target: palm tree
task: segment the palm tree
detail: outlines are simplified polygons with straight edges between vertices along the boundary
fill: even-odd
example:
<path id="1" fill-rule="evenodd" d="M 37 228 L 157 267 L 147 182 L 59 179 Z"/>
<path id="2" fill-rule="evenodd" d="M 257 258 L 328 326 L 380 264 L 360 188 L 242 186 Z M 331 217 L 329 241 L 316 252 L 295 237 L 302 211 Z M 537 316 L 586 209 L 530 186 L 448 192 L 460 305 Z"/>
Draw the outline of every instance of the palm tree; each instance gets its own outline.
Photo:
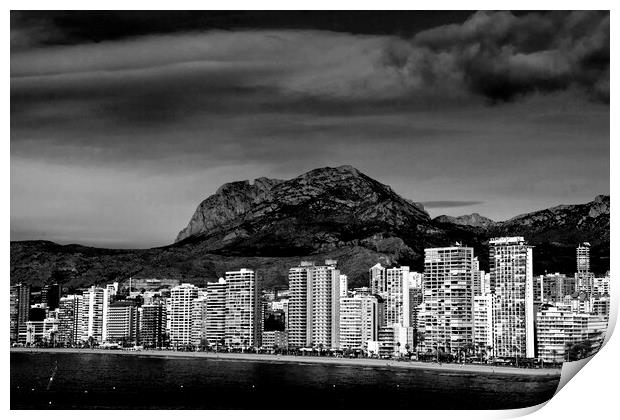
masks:
<path id="1" fill-rule="evenodd" d="M 575 346 L 571 343 L 568 343 L 566 346 L 566 352 L 567 362 L 570 362 L 571 354 L 571 352 Z"/>
<path id="2" fill-rule="evenodd" d="M 406 345 L 405 343 L 405 347 L 407 354 L 408 357 L 410 354 L 409 349 L 410 351 L 410 345 L 408 342 Z"/>
<path id="3" fill-rule="evenodd" d="M 399 342 L 397 342 L 396 345 L 398 349 L 398 354 L 400 357 L 400 351 L 401 343 Z"/>
<path id="4" fill-rule="evenodd" d="M 425 341 L 425 337 L 424 332 L 420 331 L 417 331 L 414 337 L 415 338 L 414 345 L 414 346 L 416 350 L 416 356 L 418 360 L 419 358 L 419 346 Z"/>
<path id="5" fill-rule="evenodd" d="M 488 350 L 487 356 L 488 354 L 487 359 L 487 363 L 488 361 L 488 360 L 493 354 L 493 346 L 487 346 L 487 352 Z"/>
<path id="6" fill-rule="evenodd" d="M 50 340 L 52 347 L 55 347 L 58 331 L 57 330 L 53 330 L 51 331 L 50 332 Z"/>
<path id="7" fill-rule="evenodd" d="M 557 353 L 558 353 L 556 349 L 553 349 L 552 351 L 553 361 L 554 365 L 556 363 L 556 359 Z"/>

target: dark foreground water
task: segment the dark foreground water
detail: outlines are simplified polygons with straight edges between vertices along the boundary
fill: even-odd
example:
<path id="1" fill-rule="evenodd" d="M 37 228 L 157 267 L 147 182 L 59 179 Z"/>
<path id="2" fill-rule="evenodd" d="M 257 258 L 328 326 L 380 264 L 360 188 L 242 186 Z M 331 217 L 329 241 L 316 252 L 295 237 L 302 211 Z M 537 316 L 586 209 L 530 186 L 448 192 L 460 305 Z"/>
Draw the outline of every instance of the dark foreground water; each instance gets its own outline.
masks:
<path id="1" fill-rule="evenodd" d="M 228 361 L 197 358 L 191 359 L 103 354 L 10 353 L 11 409 L 374 409 L 494 409 L 527 407 L 544 402 L 552 397 L 559 383 L 559 378 L 511 375 L 454 373 L 407 369 L 266 362 Z M 54 380 L 50 382 L 50 376 L 55 369 Z"/>

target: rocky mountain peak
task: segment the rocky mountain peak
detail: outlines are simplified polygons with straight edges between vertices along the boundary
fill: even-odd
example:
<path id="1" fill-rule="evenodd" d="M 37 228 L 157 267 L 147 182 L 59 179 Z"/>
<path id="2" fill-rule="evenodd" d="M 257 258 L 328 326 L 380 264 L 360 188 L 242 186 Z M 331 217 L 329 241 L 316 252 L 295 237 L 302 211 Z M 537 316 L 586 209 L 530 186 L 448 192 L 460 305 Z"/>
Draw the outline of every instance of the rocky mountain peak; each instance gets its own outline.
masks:
<path id="1" fill-rule="evenodd" d="M 436 217 L 434 220 L 441 223 L 450 223 L 459 225 L 476 227 L 487 228 L 495 225 L 496 222 L 486 217 L 482 216 L 478 213 L 472 213 L 472 214 L 455 217 L 451 216 L 443 215 Z"/>
<path id="2" fill-rule="evenodd" d="M 304 225 L 304 229 L 314 230 L 322 224 L 333 224 L 350 229 L 353 224 L 365 229 L 372 226 L 372 233 L 382 230 L 377 226 L 390 227 L 407 226 L 429 221 L 428 214 L 420 206 L 399 196 L 389 187 L 369 177 L 350 165 L 327 167 L 315 169 L 287 181 L 259 178 L 252 183 L 245 181 L 232 182 L 224 185 L 199 205 L 186 228 L 179 233 L 176 242 L 198 235 L 209 235 L 226 230 L 225 237 L 237 239 L 260 231 L 280 231 L 287 224 Z M 315 220 L 315 226 L 305 225 L 309 220 Z M 315 231 L 312 236 L 320 237 Z M 302 237 L 304 232 L 298 232 Z M 328 236 L 333 236 L 331 231 Z"/>

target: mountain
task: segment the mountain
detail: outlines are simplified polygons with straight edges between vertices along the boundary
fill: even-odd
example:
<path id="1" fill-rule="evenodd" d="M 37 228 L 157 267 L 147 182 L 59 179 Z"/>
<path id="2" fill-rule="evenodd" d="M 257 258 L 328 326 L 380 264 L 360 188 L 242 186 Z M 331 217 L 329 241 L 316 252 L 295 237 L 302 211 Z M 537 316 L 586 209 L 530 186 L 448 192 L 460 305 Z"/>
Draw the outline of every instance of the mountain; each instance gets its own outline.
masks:
<path id="1" fill-rule="evenodd" d="M 434 221 L 441 223 L 447 223 L 466 226 L 469 226 L 477 228 L 489 228 L 495 226 L 496 222 L 477 213 L 472 213 L 472 214 L 455 217 L 452 216 L 442 215 L 435 218 Z"/>
<path id="2" fill-rule="evenodd" d="M 488 264 L 488 238 L 501 235 L 522 235 L 535 246 L 535 272 L 558 271 L 573 273 L 575 264 L 575 248 L 579 242 L 588 241 L 592 244 L 592 268 L 601 273 L 609 268 L 609 196 L 599 196 L 592 203 L 560 206 L 519 216 L 504 222 L 495 222 L 476 214 L 458 217 L 441 216 L 432 220 L 422 205 L 400 196 L 389 187 L 371 178 L 349 165 L 335 168 L 318 168 L 290 180 L 260 179 L 225 184 L 199 205 L 185 228 L 179 232 L 174 243 L 160 248 L 133 250 L 119 250 L 57 244 L 46 241 L 11 241 L 11 283 L 23 281 L 35 284 L 57 280 L 70 288 L 132 277 L 170 277 L 201 284 L 223 275 L 225 271 L 245 267 L 258 269 L 261 287 L 286 286 L 288 269 L 303 259 L 321 261 L 327 258 L 337 259 L 342 272 L 348 274 L 353 287 L 367 283 L 367 269 L 380 260 L 383 264 L 406 264 L 419 271 L 423 269 L 424 247 L 447 246 L 457 241 L 473 246 L 484 270 Z"/>
<path id="3" fill-rule="evenodd" d="M 252 184 L 248 181 L 226 184 L 200 204 L 186 228 L 179 233 L 176 243 L 201 241 L 205 250 L 228 255 L 289 256 L 329 251 L 345 246 L 380 246 L 389 238 L 406 238 L 416 234 L 419 228 L 430 224 L 430 217 L 421 206 L 402 198 L 388 186 L 380 183 L 349 166 L 316 169 L 288 181 L 270 180 L 262 177 Z M 403 252 L 411 252 L 403 247 Z"/>

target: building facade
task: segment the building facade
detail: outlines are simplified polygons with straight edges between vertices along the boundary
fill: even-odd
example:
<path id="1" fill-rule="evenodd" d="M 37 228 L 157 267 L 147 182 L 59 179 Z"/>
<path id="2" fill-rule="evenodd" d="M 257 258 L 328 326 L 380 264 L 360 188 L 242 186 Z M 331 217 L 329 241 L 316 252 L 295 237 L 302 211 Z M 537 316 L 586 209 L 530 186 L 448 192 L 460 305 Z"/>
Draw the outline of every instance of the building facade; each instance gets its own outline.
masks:
<path id="1" fill-rule="evenodd" d="M 81 341 L 88 341 L 93 340 L 97 343 L 103 343 L 107 335 L 107 324 L 109 303 L 111 299 L 109 289 L 95 286 L 93 286 L 84 292 L 82 301 L 81 334 Z"/>
<path id="2" fill-rule="evenodd" d="M 218 282 L 211 282 L 207 283 L 207 292 L 206 296 L 207 302 L 207 311 L 205 324 L 206 338 L 207 342 L 211 345 L 219 346 L 224 344 L 225 340 L 226 326 L 226 305 L 227 285 L 224 278 L 220 278 Z"/>
<path id="3" fill-rule="evenodd" d="M 367 350 L 369 341 L 376 341 L 378 332 L 378 312 L 377 308 L 378 304 L 376 296 L 371 295 L 359 295 L 352 297 L 341 297 L 340 302 L 339 325 L 340 329 L 339 338 L 339 345 L 341 349 L 360 349 Z"/>
<path id="4" fill-rule="evenodd" d="M 80 340 L 82 335 L 81 329 L 82 323 L 82 309 L 83 295 L 69 295 L 60 299 L 58 311 L 58 319 L 59 323 L 58 328 L 58 342 L 66 347 L 70 347 L 77 344 Z"/>
<path id="5" fill-rule="evenodd" d="M 260 346 L 260 336 L 262 331 L 258 293 L 255 274 L 253 270 L 243 268 L 237 271 L 226 271 L 225 280 L 227 284 L 226 305 L 225 336 L 225 342 L 229 347 L 238 348 L 244 348 L 252 346 Z"/>
<path id="6" fill-rule="evenodd" d="M 409 282 L 409 267 L 406 266 L 390 268 L 385 270 L 385 291 L 383 296 L 385 300 L 385 325 L 399 325 L 408 327 L 410 322 Z"/>
<path id="7" fill-rule="evenodd" d="M 140 314 L 139 318 L 140 324 L 140 329 L 139 336 L 141 345 L 147 348 L 161 348 L 167 346 L 169 341 L 166 330 L 166 326 L 167 312 L 165 303 L 161 301 L 156 302 L 144 305 L 140 308 Z"/>
<path id="8" fill-rule="evenodd" d="M 289 289 L 290 293 L 289 304 L 289 347 L 294 348 L 299 348 L 310 346 L 328 348 L 339 348 L 339 332 L 340 274 L 336 267 L 336 261 L 326 260 L 326 264 L 318 267 L 311 262 L 304 261 L 298 267 L 294 267 L 289 270 Z"/>
<path id="9" fill-rule="evenodd" d="M 30 295 L 31 289 L 29 284 L 21 283 L 10 287 L 10 340 L 13 342 L 17 342 L 19 338 L 19 334 L 25 334 L 26 330 L 26 323 L 29 319 L 30 303 Z"/>
<path id="10" fill-rule="evenodd" d="M 109 304 L 107 315 L 106 342 L 116 343 L 119 342 L 125 345 L 137 345 L 139 342 L 139 314 L 137 304 L 133 301 L 118 301 Z"/>
<path id="11" fill-rule="evenodd" d="M 422 347 L 424 351 L 434 351 L 441 350 L 447 353 L 456 354 L 468 344 L 473 344 L 473 281 L 474 261 L 473 248 L 460 246 L 425 249 L 424 297 L 423 308 L 419 316 L 419 323 L 425 338 Z"/>
<path id="12" fill-rule="evenodd" d="M 495 355 L 499 357 L 535 357 L 534 321 L 533 254 L 532 247 L 527 244 L 523 237 L 502 237 L 490 239 L 490 258 L 491 290 L 495 297 L 493 304 L 493 350 Z"/>
<path id="13" fill-rule="evenodd" d="M 198 288 L 191 284 L 185 283 L 171 289 L 169 316 L 170 320 L 170 344 L 175 347 L 184 346 L 190 346 L 192 339 L 192 318 L 193 300 L 198 297 Z"/>

